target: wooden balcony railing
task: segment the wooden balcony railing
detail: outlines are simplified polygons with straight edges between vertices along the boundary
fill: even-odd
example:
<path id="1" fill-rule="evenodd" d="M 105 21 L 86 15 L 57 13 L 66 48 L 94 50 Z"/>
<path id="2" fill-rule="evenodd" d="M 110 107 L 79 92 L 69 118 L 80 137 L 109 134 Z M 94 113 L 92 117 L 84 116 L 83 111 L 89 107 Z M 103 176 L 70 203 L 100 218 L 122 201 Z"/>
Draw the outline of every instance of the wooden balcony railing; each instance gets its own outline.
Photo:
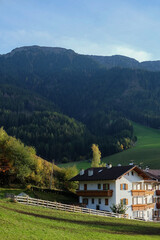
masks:
<path id="1" fill-rule="evenodd" d="M 132 205 L 132 210 L 135 211 L 144 210 L 152 208 L 154 208 L 155 204 L 156 203 L 152 203 L 148 204 L 138 204 Z"/>
<path id="2" fill-rule="evenodd" d="M 160 209 L 160 203 L 156 203 L 156 208 L 159 209 Z"/>
<path id="3" fill-rule="evenodd" d="M 154 195 L 154 191 L 150 190 L 132 190 L 132 196 L 143 196 L 150 195 Z"/>
<path id="4" fill-rule="evenodd" d="M 114 190 L 85 190 L 87 191 L 83 190 L 78 190 L 77 193 L 78 196 L 93 197 L 112 197 L 113 191 Z"/>
<path id="5" fill-rule="evenodd" d="M 156 195 L 159 196 L 160 196 L 160 190 L 156 190 Z"/>

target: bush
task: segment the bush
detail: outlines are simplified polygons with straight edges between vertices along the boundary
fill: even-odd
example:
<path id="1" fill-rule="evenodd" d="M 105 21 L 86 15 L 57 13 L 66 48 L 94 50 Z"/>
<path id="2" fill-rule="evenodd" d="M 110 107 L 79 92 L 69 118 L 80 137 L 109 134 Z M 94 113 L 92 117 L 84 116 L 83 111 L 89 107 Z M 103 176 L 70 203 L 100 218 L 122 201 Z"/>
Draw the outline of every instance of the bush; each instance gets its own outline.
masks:
<path id="1" fill-rule="evenodd" d="M 111 210 L 115 213 L 121 214 L 125 214 L 127 209 L 128 208 L 124 205 L 120 203 L 121 204 L 113 204 L 111 208 Z"/>

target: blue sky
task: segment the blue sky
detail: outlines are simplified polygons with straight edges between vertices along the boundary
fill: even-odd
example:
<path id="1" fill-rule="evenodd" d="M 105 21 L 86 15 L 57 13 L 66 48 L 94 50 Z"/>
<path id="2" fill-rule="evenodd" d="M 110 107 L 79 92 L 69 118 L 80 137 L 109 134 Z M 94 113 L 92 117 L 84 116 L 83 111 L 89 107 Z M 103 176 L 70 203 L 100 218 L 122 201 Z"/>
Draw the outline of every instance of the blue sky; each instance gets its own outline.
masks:
<path id="1" fill-rule="evenodd" d="M 79 53 L 86 54 L 103 55 L 105 56 L 119 54 L 135 58 L 140 61 L 160 59 L 160 0 L 101 0 L 0 0 L 0 54 L 6 53 L 17 47 L 35 45 L 57 47 L 62 47 L 73 50 Z"/>

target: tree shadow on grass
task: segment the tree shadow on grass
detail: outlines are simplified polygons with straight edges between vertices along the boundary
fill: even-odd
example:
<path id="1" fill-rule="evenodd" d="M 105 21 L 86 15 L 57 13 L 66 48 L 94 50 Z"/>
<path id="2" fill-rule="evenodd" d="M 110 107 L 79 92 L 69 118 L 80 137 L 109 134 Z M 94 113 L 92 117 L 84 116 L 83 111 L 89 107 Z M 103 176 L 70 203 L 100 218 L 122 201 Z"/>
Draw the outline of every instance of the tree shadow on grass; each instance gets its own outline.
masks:
<path id="1" fill-rule="evenodd" d="M 51 216 L 44 215 L 36 213 L 24 211 L 25 210 L 20 210 L 2 206 L 0 206 L 1 207 L 8 210 L 30 216 L 33 216 L 39 218 L 53 220 L 58 221 L 75 224 L 84 225 L 90 227 L 95 227 L 92 230 L 99 232 L 113 233 L 118 234 L 137 235 L 160 235 L 160 228 L 148 226 L 147 225 L 146 227 L 144 222 L 143 226 L 137 224 L 133 224 L 118 222 L 111 222 L 109 221 L 105 222 L 101 221 L 85 220 L 67 219 L 59 217 Z M 86 217 L 87 217 L 87 215 L 83 216 Z"/>

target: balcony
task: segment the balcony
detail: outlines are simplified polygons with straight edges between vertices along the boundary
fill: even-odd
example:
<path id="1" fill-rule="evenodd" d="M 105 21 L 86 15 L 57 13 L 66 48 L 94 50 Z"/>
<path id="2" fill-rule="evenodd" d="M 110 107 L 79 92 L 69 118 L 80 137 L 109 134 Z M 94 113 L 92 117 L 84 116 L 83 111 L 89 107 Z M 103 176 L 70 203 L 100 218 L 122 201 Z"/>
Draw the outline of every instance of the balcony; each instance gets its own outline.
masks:
<path id="1" fill-rule="evenodd" d="M 160 196 L 160 190 L 156 190 L 156 195 L 159 196 Z"/>
<path id="2" fill-rule="evenodd" d="M 159 209 L 160 209 L 160 203 L 156 203 L 156 208 Z"/>
<path id="3" fill-rule="evenodd" d="M 78 190 L 77 193 L 78 196 L 93 197 L 112 197 L 113 191 L 114 190 L 85 190 L 87 191 L 83 190 Z"/>
<path id="4" fill-rule="evenodd" d="M 154 195 L 154 191 L 150 190 L 132 190 L 132 196 L 143 196 L 150 195 Z"/>
<path id="5" fill-rule="evenodd" d="M 146 210 L 152 208 L 154 208 L 155 204 L 156 203 L 152 203 L 148 204 L 140 204 L 132 205 L 132 209 L 133 211 Z"/>

